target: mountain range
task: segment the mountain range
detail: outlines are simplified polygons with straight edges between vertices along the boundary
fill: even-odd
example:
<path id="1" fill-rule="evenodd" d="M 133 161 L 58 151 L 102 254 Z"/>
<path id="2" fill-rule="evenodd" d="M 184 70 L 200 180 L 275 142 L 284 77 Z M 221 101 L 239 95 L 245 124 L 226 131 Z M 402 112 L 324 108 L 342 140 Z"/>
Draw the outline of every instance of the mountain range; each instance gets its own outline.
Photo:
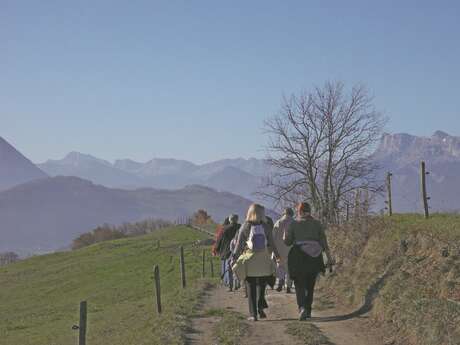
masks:
<path id="1" fill-rule="evenodd" d="M 255 194 L 260 186 L 263 178 L 270 172 L 270 168 L 264 159 L 227 159 L 200 165 L 188 161 L 169 159 L 153 159 L 145 163 L 137 162 L 128 159 L 118 160 L 112 163 L 87 155 L 73 152 L 61 160 L 50 161 L 37 165 L 50 176 L 61 175 L 74 175 L 109 187 L 126 188 L 147 187 L 175 189 L 191 184 L 203 185 L 222 191 L 229 191 L 250 199 L 256 199 Z M 406 133 L 394 134 L 384 134 L 375 152 L 371 157 L 380 167 L 379 176 L 383 182 L 386 172 L 393 172 L 393 204 L 395 212 L 417 212 L 421 210 L 421 196 L 419 178 L 419 161 L 424 160 L 430 173 L 427 177 L 428 191 L 431 197 L 430 206 L 433 211 L 460 211 L 460 147 L 460 137 L 453 136 L 441 131 L 437 131 L 430 137 L 414 136 Z M 384 197 L 378 197 L 374 210 L 384 208 Z"/>
<path id="2" fill-rule="evenodd" d="M 0 137 L 0 250 L 36 251 L 41 250 L 53 250 L 69 243 L 73 237 L 103 223 L 115 224 L 155 217 L 170 220 L 190 215 L 199 208 L 205 208 L 215 220 L 222 220 L 228 213 L 236 212 L 243 216 L 262 180 L 271 169 L 263 159 L 226 159 L 199 165 L 188 161 L 171 159 L 153 159 L 144 163 L 126 159 L 117 160 L 113 163 L 85 154 L 73 152 L 60 160 L 49 160 L 44 163 L 35 165 Z M 371 158 L 380 166 L 379 174 L 383 182 L 386 172 L 393 173 L 393 212 L 418 212 L 422 211 L 420 194 L 419 171 L 420 160 L 424 160 L 430 173 L 427 177 L 427 186 L 430 199 L 429 203 L 432 211 L 460 211 L 460 138 L 437 130 L 431 137 L 422 137 L 405 134 L 385 134 Z M 382 209 L 384 205 L 384 196 L 376 199 L 375 210 Z"/>
<path id="3" fill-rule="evenodd" d="M 118 224 L 152 218 L 174 221 L 179 217 L 192 215 L 197 209 L 204 208 L 215 220 L 220 221 L 231 213 L 236 213 L 243 217 L 252 201 L 227 192 L 218 192 L 210 188 L 195 185 L 176 190 L 163 190 L 148 188 L 132 190 L 115 189 L 93 184 L 92 182 L 75 177 L 58 176 L 35 180 L 15 187 L 0 193 L 0 251 L 12 250 L 21 253 L 49 251 L 68 246 L 77 235 L 90 230 L 103 223 Z"/>
<path id="4" fill-rule="evenodd" d="M 420 181 L 420 162 L 425 160 L 426 168 L 429 173 L 426 177 L 427 189 L 430 198 L 429 203 L 432 212 L 460 212 L 460 137 L 453 136 L 441 131 L 436 131 L 431 137 L 420 137 L 407 134 L 385 134 L 382 138 L 380 144 L 372 157 L 379 165 L 382 179 L 384 173 L 389 172 L 393 174 L 392 179 L 393 207 L 395 212 L 420 212 L 422 208 L 422 203 Z"/>
<path id="5" fill-rule="evenodd" d="M 226 159 L 200 165 L 188 161 L 172 159 L 155 159 L 142 163 L 127 159 L 116 160 L 113 164 L 105 160 L 94 157 L 90 155 L 76 152 L 72 152 L 60 160 L 49 160 L 36 166 L 51 176 L 74 176 L 89 180 L 95 183 L 114 188 L 132 189 L 146 187 L 172 189 L 182 188 L 188 185 L 197 184 L 225 191 L 229 191 L 250 198 L 254 197 L 253 193 L 261 183 L 261 179 L 267 174 L 269 168 L 265 161 L 253 158 L 249 159 Z"/>
<path id="6" fill-rule="evenodd" d="M 5 140 L 0 139 L 0 252 L 10 250 L 25 254 L 49 251 L 68 246 L 76 236 L 104 223 L 117 224 L 136 221 L 148 218 L 158 218 L 173 221 L 180 217 L 190 216 L 200 208 L 205 209 L 216 221 L 220 221 L 231 213 L 236 213 L 243 217 L 252 201 L 237 194 L 224 191 L 218 191 L 209 187 L 193 184 L 193 181 L 208 181 L 210 185 L 221 186 L 221 181 L 226 190 L 242 188 L 238 178 L 253 179 L 251 175 L 233 166 L 252 167 L 257 168 L 258 161 L 250 160 L 226 160 L 202 166 L 187 162 L 170 159 L 156 159 L 143 164 L 128 160 L 119 160 L 113 164 L 91 156 L 73 152 L 60 161 L 50 161 L 39 166 L 46 168 L 48 175 L 35 165 Z"/>

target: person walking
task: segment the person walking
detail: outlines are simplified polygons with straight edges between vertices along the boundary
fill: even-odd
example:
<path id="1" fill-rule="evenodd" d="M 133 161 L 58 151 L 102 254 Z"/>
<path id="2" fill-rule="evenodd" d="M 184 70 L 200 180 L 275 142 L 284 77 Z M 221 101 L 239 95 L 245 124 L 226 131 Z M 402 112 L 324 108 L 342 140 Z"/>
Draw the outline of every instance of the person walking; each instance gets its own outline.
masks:
<path id="1" fill-rule="evenodd" d="M 252 204 L 249 208 L 247 214 L 246 219 L 239 232 L 236 246 L 233 254 L 233 258 L 236 263 L 233 267 L 234 273 L 237 275 L 241 282 L 245 281 L 247 285 L 248 295 L 248 300 L 250 316 L 248 320 L 253 321 L 257 321 L 259 317 L 262 319 L 267 317 L 264 311 L 268 306 L 265 297 L 265 291 L 267 284 L 274 285 L 276 267 L 271 257 L 273 252 L 278 260 L 279 256 L 272 235 L 272 227 L 267 221 L 265 214 L 265 208 L 258 204 Z"/>
<path id="2" fill-rule="evenodd" d="M 238 236 L 238 231 L 233 238 L 230 243 L 230 250 L 232 254 L 235 250 L 237 242 Z M 232 274 L 233 278 L 233 286 L 234 290 L 238 290 L 241 286 L 240 282 L 236 274 Z M 229 262 L 230 270 L 234 263 L 233 260 L 233 256 L 231 255 L 229 259 L 228 258 Z M 245 297 L 247 297 L 247 294 L 245 294 Z"/>
<path id="3" fill-rule="evenodd" d="M 311 216 L 311 207 L 306 201 L 298 205 L 297 210 L 298 218 L 290 224 L 284 237 L 284 243 L 288 246 L 292 246 L 288 256 L 288 268 L 290 277 L 294 280 L 296 293 L 297 303 L 299 310 L 299 320 L 305 320 L 311 317 L 312 305 L 315 285 L 317 277 L 320 272 L 325 272 L 325 266 L 322 253 L 325 252 L 328 265 L 333 265 L 333 260 L 329 248 L 324 227 L 320 222 Z"/>
<path id="4" fill-rule="evenodd" d="M 273 230 L 273 236 L 274 242 L 280 256 L 280 258 L 277 263 L 277 271 L 278 285 L 276 289 L 279 292 L 281 292 L 286 282 L 286 292 L 290 294 L 292 286 L 292 281 L 289 276 L 288 267 L 288 256 L 291 246 L 287 246 L 284 242 L 284 236 L 289 226 L 294 220 L 294 212 L 292 208 L 286 208 L 283 212 L 282 216 L 275 224 Z"/>
<path id="5" fill-rule="evenodd" d="M 225 225 L 226 226 L 230 224 L 230 221 L 228 217 L 226 217 L 223 222 L 222 224 L 218 224 L 216 229 L 215 236 L 214 244 L 212 247 L 212 255 L 215 256 L 220 256 L 219 251 L 220 253 L 222 242 L 222 238 Z M 221 261 L 221 278 L 222 282 L 225 286 L 229 286 L 228 281 L 226 273 L 225 264 L 225 263 Z"/>
<path id="6" fill-rule="evenodd" d="M 233 291 L 234 283 L 234 279 L 232 270 L 231 265 L 231 253 L 231 242 L 237 233 L 241 226 L 238 222 L 238 216 L 235 214 L 233 214 L 228 217 L 229 221 L 229 224 L 223 227 L 222 234 L 216 247 L 216 249 L 221 259 L 223 270 L 223 276 L 229 287 L 229 291 Z"/>

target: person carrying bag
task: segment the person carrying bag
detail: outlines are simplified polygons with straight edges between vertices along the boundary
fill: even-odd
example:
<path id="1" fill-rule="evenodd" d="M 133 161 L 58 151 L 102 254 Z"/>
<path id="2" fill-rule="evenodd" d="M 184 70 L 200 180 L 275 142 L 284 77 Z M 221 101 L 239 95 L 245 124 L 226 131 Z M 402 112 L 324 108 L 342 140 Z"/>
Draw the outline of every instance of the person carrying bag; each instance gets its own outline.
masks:
<path id="1" fill-rule="evenodd" d="M 273 241 L 272 232 L 272 228 L 265 215 L 265 210 L 263 206 L 256 204 L 252 204 L 249 208 L 247 215 L 246 220 L 240 229 L 235 249 L 233 255 L 233 271 L 241 282 L 246 282 L 248 293 L 248 300 L 250 316 L 247 320 L 256 321 L 260 318 L 267 318 L 264 309 L 268 308 L 265 296 L 265 291 L 267 284 L 274 287 L 276 267 L 270 255 L 274 253 L 276 258 L 280 258 Z"/>
<path id="2" fill-rule="evenodd" d="M 320 272 L 325 272 L 325 266 L 322 253 L 325 252 L 328 260 L 328 265 L 333 265 L 333 260 L 329 248 L 324 227 L 320 222 L 311 216 L 311 208 L 308 203 L 304 202 L 298 205 L 297 210 L 298 215 L 297 219 L 290 224 L 284 235 L 284 243 L 292 247 L 288 255 L 288 262 L 289 276 L 294 280 L 296 293 L 297 303 L 299 310 L 299 320 L 305 320 L 311 317 L 312 305 L 315 285 L 317 277 Z"/>

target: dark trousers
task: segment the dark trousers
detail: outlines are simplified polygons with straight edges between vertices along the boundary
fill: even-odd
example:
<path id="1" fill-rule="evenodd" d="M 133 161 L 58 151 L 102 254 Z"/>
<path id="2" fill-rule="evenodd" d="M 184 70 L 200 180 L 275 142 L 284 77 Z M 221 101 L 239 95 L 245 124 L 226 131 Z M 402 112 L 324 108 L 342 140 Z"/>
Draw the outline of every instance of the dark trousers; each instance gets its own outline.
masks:
<path id="1" fill-rule="evenodd" d="M 232 289 L 233 289 L 234 285 L 234 278 L 232 269 L 231 264 L 231 260 L 229 259 L 225 260 L 226 266 L 228 277 L 229 288 Z"/>
<path id="2" fill-rule="evenodd" d="M 228 286 L 228 277 L 226 261 L 225 259 L 221 259 L 221 278 L 225 286 Z"/>
<path id="3" fill-rule="evenodd" d="M 231 269 L 230 259 L 221 259 L 221 266 L 222 278 L 224 285 L 230 287 L 232 290 L 234 285 L 234 280 L 232 268 Z"/>
<path id="4" fill-rule="evenodd" d="M 311 311 L 312 304 L 313 300 L 314 291 L 317 275 L 317 273 L 311 273 L 298 277 L 294 278 L 295 287 L 297 302 L 299 309 L 303 308 L 307 310 L 307 311 Z"/>
<path id="5" fill-rule="evenodd" d="M 246 280 L 248 296 L 249 311 L 251 316 L 258 317 L 258 313 L 262 310 L 268 307 L 267 303 L 265 299 L 266 282 L 264 278 L 260 277 L 247 277 Z"/>

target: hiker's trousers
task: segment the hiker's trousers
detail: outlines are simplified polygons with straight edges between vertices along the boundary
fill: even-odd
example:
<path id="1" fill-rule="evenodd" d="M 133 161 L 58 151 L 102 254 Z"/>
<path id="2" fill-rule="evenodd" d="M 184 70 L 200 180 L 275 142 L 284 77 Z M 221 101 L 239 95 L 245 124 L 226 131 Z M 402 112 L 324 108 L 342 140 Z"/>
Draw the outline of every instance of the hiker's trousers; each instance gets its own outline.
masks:
<path id="1" fill-rule="evenodd" d="M 266 281 L 263 277 L 247 277 L 246 280 L 248 296 L 249 311 L 251 316 L 258 317 L 258 313 L 262 310 L 268 307 L 267 303 L 265 299 Z"/>
<path id="2" fill-rule="evenodd" d="M 297 302 L 299 310 L 302 308 L 306 309 L 307 311 L 311 311 L 313 299 L 314 291 L 316 280 L 318 273 L 310 273 L 300 276 L 294 278 L 295 287 Z"/>
<path id="3" fill-rule="evenodd" d="M 233 277 L 231 268 L 229 264 L 229 259 L 221 259 L 221 275 L 223 282 L 225 286 L 232 286 L 233 284 L 232 279 L 233 281 Z"/>
<path id="4" fill-rule="evenodd" d="M 276 271 L 276 275 L 279 281 L 285 282 L 286 283 L 286 287 L 291 288 L 292 288 L 292 280 L 291 280 L 289 275 L 288 270 L 285 269 L 284 265 L 278 263 L 277 266 Z"/>
<path id="5" fill-rule="evenodd" d="M 230 258 L 226 260 L 225 259 L 225 264 L 227 277 L 228 281 L 228 285 L 230 289 L 233 289 L 234 285 L 234 275 L 232 269 L 231 260 Z"/>

